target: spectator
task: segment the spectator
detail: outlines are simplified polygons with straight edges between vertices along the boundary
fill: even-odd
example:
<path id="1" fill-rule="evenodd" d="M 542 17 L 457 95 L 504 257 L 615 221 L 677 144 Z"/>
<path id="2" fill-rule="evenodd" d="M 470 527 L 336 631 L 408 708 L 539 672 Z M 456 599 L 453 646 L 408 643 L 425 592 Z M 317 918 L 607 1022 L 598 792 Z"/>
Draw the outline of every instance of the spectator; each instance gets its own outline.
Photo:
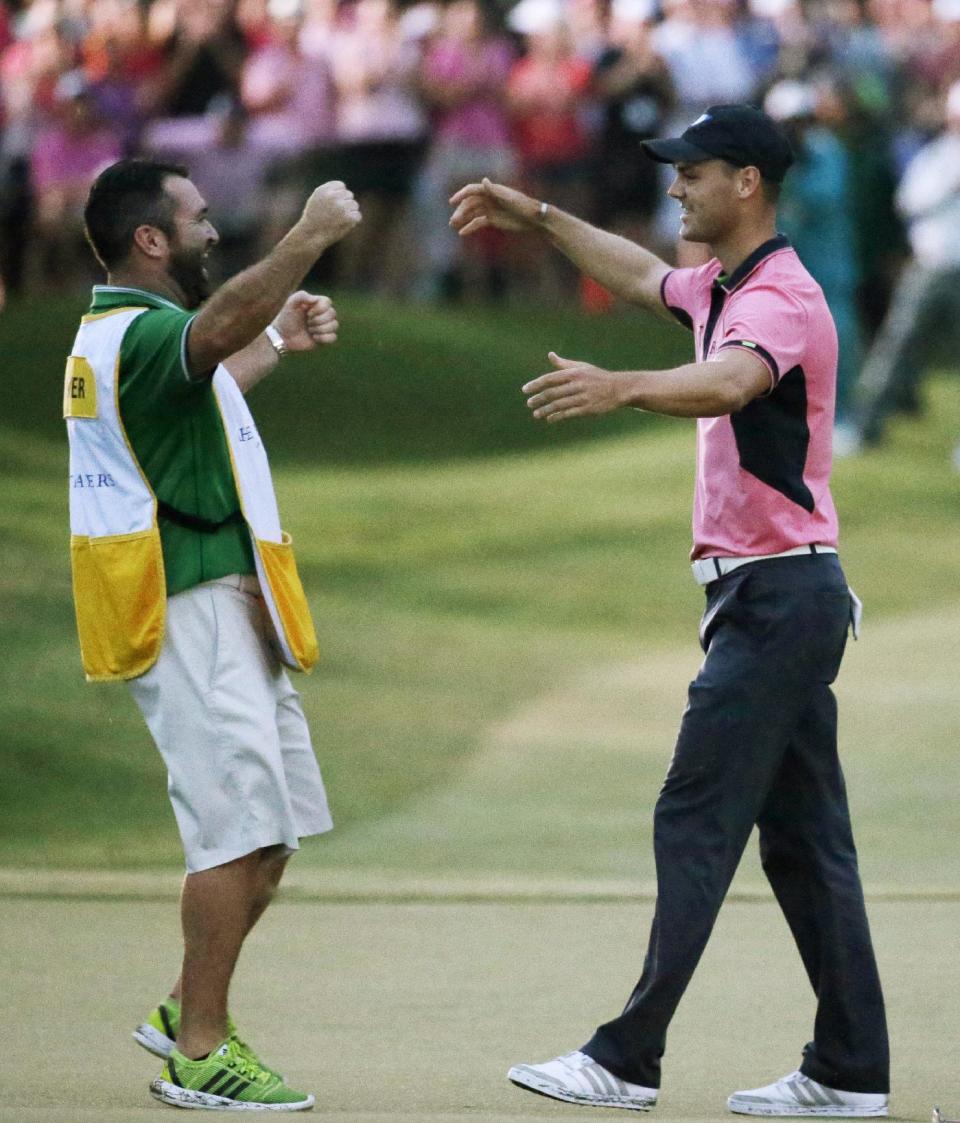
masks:
<path id="1" fill-rule="evenodd" d="M 960 2 L 956 0 L 933 0 L 930 10 L 933 18 L 933 33 L 924 43 L 925 50 L 914 55 L 913 62 L 915 72 L 932 88 L 941 88 L 960 79 Z"/>
<path id="2" fill-rule="evenodd" d="M 603 52 L 606 46 L 607 22 L 607 5 L 604 0 L 564 0 L 563 14 L 574 52 L 578 56 L 593 65 Z"/>
<path id="3" fill-rule="evenodd" d="M 835 322 L 839 344 L 834 440 L 835 452 L 846 451 L 853 437 L 850 413 L 850 392 L 861 362 L 861 335 L 856 302 L 859 277 L 854 228 L 851 220 L 852 180 L 847 153 L 839 139 L 816 119 L 816 94 L 811 86 L 788 80 L 773 85 L 764 100 L 764 110 L 775 120 L 780 122 L 794 149 L 795 163 L 783 184 L 778 213 L 780 227 L 790 240 L 804 266 L 821 287 Z"/>
<path id="4" fill-rule="evenodd" d="M 11 13 L 10 7 L 6 0 L 0 0 L 0 54 L 13 40 L 13 31 Z"/>
<path id="5" fill-rule="evenodd" d="M 676 90 L 679 116 L 685 126 L 707 105 L 747 101 L 753 93 L 757 77 L 752 70 L 735 32 L 735 5 L 732 0 L 668 0 L 662 5 L 666 17 L 653 31 L 653 46 L 667 62 Z"/>
<path id="6" fill-rule="evenodd" d="M 905 248 L 901 222 L 892 205 L 902 170 L 940 127 L 944 89 L 960 72 L 960 0 L 522 0 L 516 12 L 547 14 L 549 27 L 528 36 L 528 54 L 513 70 L 514 135 L 507 116 L 507 86 L 514 55 L 510 40 L 484 27 L 485 17 L 506 7 L 476 0 L 341 0 L 0 0 L 0 266 L 9 292 L 21 287 L 27 234 L 32 227 L 30 156 L 38 131 L 57 115 L 53 92 L 60 77 L 80 66 L 100 115 L 117 130 L 125 153 L 144 152 L 191 164 L 209 196 L 237 268 L 244 252 L 255 252 L 249 232 L 273 242 L 311 172 L 325 179 L 351 176 L 363 194 L 368 221 L 338 252 L 343 279 L 395 292 L 410 284 L 420 296 L 495 289 L 536 250 L 491 230 L 464 246 L 446 230 L 446 199 L 451 187 L 483 175 L 517 181 L 517 143 L 528 186 L 643 241 L 658 237 L 666 254 L 675 237 L 675 209 L 668 203 L 648 213 L 667 185 L 636 157 L 635 138 L 689 123 L 707 104 L 759 99 L 776 80 L 789 77 L 817 89 L 818 122 L 841 139 L 857 172 L 857 200 L 851 211 L 860 273 L 859 312 L 868 337 L 882 323 Z M 412 222 L 405 222 L 405 191 L 412 179 Z M 909 403 L 912 392 L 906 382 L 898 388 L 898 409 Z M 393 245 L 393 265 L 383 263 L 383 238 Z M 608 307 L 609 297 L 597 289 L 596 308 Z M 566 42 L 556 33 L 562 11 Z M 416 251 L 404 237 L 413 227 Z"/>
<path id="7" fill-rule="evenodd" d="M 563 209 L 569 209 L 563 201 L 567 194 L 579 196 L 586 177 L 589 139 L 579 111 L 590 82 L 590 65 L 574 53 L 561 7 L 555 0 L 523 0 L 510 14 L 510 26 L 525 37 L 525 54 L 512 65 L 508 80 L 507 91 L 516 149 L 524 176 L 536 195 L 552 194 Z"/>
<path id="8" fill-rule="evenodd" d="M 268 0 L 265 41 L 246 58 L 240 77 L 240 102 L 250 119 L 245 142 L 269 158 L 291 157 L 306 149 L 329 146 L 334 138 L 335 107 L 333 86 L 326 59 L 307 59 L 300 46 L 300 37 L 303 21 L 303 8 L 300 0 Z"/>
<path id="9" fill-rule="evenodd" d="M 897 203 L 908 224 L 908 235 L 913 257 L 897 284 L 887 317 L 869 353 L 860 378 L 857 434 L 862 444 L 875 444 L 881 440 L 888 416 L 915 387 L 931 357 L 933 345 L 951 343 L 950 357 L 955 360 L 957 327 L 960 322 L 960 80 L 951 86 L 945 99 L 945 124 L 941 133 L 920 150 L 907 169 L 897 193 Z M 955 455 L 955 464 L 960 468 L 960 455 Z"/>
<path id="10" fill-rule="evenodd" d="M 256 51 L 270 42 L 274 33 L 271 27 L 271 17 L 269 11 L 269 0 L 234 0 L 234 19 L 242 34 L 248 54 Z M 301 4 L 297 3 L 295 7 L 299 8 Z"/>
<path id="11" fill-rule="evenodd" d="M 154 111 L 158 116 L 174 118 L 197 118 L 225 98 L 236 99 L 246 46 L 243 34 L 235 20 L 231 0 L 154 0 L 150 10 L 149 29 L 155 41 L 161 44 L 165 58 Z"/>
<path id="12" fill-rule="evenodd" d="M 418 92 L 421 51 L 419 43 L 403 34 L 394 0 L 355 0 L 347 13 L 347 24 L 334 34 L 330 54 L 336 93 L 336 129 L 340 162 L 337 177 L 349 183 L 364 213 L 364 224 L 343 244 L 339 258 L 341 281 L 353 287 L 398 293 L 409 271 L 408 254 L 401 253 L 399 238 L 405 226 L 405 205 L 425 147 L 428 123 Z"/>
<path id="13" fill-rule="evenodd" d="M 63 76 L 55 87 L 55 119 L 39 131 L 31 154 L 30 171 L 35 204 L 34 235 L 41 279 L 46 285 L 60 287 L 86 276 L 89 257 L 84 248 L 83 214 L 90 183 L 102 169 L 117 160 L 121 153 L 121 138 L 117 131 L 106 124 L 100 116 L 89 87 L 80 71 L 74 70 Z"/>
<path id="14" fill-rule="evenodd" d="M 826 70 L 838 77 L 855 92 L 861 103 L 878 107 L 887 105 L 890 99 L 894 75 L 894 58 L 889 44 L 880 28 L 871 17 L 866 5 L 853 0 L 830 0 L 830 2 L 811 5 L 808 20 L 809 58 L 810 71 L 807 76 L 813 78 L 818 70 Z"/>
<path id="15" fill-rule="evenodd" d="M 522 0 L 509 14 L 508 25 L 525 37 L 526 54 L 514 63 L 507 83 L 507 100 L 512 122 L 515 151 L 519 159 L 524 190 L 535 197 L 549 200 L 564 210 L 579 214 L 587 210 L 591 147 L 582 108 L 591 77 L 591 64 L 574 53 L 564 15 L 558 0 Z M 542 299 L 555 299 L 571 286 L 576 275 L 569 264 L 542 250 L 547 247 L 531 243 L 522 257 L 529 276 L 528 288 L 535 284 Z"/>
<path id="16" fill-rule="evenodd" d="M 162 52 L 147 38 L 145 11 L 136 0 L 92 0 L 88 7 L 89 27 L 81 45 L 82 66 L 90 86 L 91 93 L 103 118 L 110 121 L 120 132 L 125 150 L 131 152 L 135 150 L 146 109 L 153 97 L 153 93 L 163 62 Z"/>
<path id="17" fill-rule="evenodd" d="M 420 86 L 433 120 L 431 146 L 415 187 L 414 227 L 419 251 L 414 295 L 423 300 L 458 294 L 464 283 L 464 268 L 476 268 L 478 259 L 465 257 L 461 240 L 447 225 L 449 195 L 463 183 L 485 176 L 508 181 L 515 177 L 517 165 L 511 143 L 509 122 L 505 102 L 505 90 L 514 55 L 507 39 L 488 28 L 484 8 L 478 0 L 449 0 L 441 15 L 438 32 L 426 50 L 420 69 Z M 502 242 L 495 237 L 480 242 L 479 261 L 484 283 L 496 278 Z"/>
<path id="18" fill-rule="evenodd" d="M 300 47 L 306 57 L 313 59 L 321 59 L 329 66 L 330 47 L 336 24 L 337 0 L 303 0 L 303 17 L 299 40 Z"/>
<path id="19" fill-rule="evenodd" d="M 758 84 L 767 84 L 775 77 L 782 50 L 803 34 L 803 18 L 797 0 L 748 0 L 744 11 L 734 27 L 740 51 L 747 63 Z"/>
<path id="20" fill-rule="evenodd" d="M 327 55 L 307 56 L 302 39 L 305 11 L 302 0 L 267 0 L 262 21 L 254 20 L 255 13 L 248 10 L 248 35 L 256 43 L 244 63 L 240 81 L 240 105 L 232 117 L 240 132 L 236 149 L 237 158 L 247 157 L 245 166 L 239 168 L 242 183 L 248 179 L 253 198 L 241 210 L 247 213 L 249 226 L 236 246 L 239 253 L 243 240 L 250 239 L 253 256 L 260 256 L 277 241 L 294 220 L 302 203 L 302 185 L 314 154 L 331 149 L 335 130 L 335 94 Z M 217 184 L 208 183 L 202 159 L 199 167 L 194 159 L 194 176 L 207 194 L 219 200 L 230 187 L 222 173 Z M 221 210 L 219 226 L 222 235 L 231 228 L 228 213 L 236 213 L 236 207 Z M 223 173 L 228 171 L 227 164 L 221 161 Z M 324 173 L 323 179 L 336 178 Z"/>
<path id="21" fill-rule="evenodd" d="M 154 39 L 163 43 L 166 57 L 159 85 L 159 112 L 143 131 L 142 150 L 161 162 L 190 164 L 191 176 L 209 204 L 211 220 L 217 224 L 222 240 L 217 266 L 224 277 L 238 272 L 256 253 L 259 241 L 275 232 L 277 223 L 268 222 L 266 211 L 268 173 L 278 156 L 289 153 L 309 137 L 289 92 L 293 80 L 302 81 L 304 97 L 319 89 L 291 58 L 290 40 L 298 34 L 297 14 L 286 5 L 275 20 L 249 6 L 244 13 L 245 24 L 255 42 L 263 38 L 262 48 L 274 69 L 271 83 L 263 78 L 263 57 L 256 48 L 247 62 L 247 41 L 230 0 L 201 0 L 171 6 L 171 0 L 154 0 L 148 24 Z M 261 122 L 257 114 L 274 110 L 280 116 Z M 240 97 L 246 74 L 246 94 L 253 116 Z M 287 196 L 278 193 L 275 209 L 279 209 Z M 266 34 L 273 34 L 274 41 L 266 45 Z"/>
<path id="22" fill-rule="evenodd" d="M 758 77 L 752 70 L 735 30 L 736 7 L 734 0 L 663 0 L 661 8 L 665 16 L 652 32 L 653 47 L 666 62 L 676 95 L 672 120 L 668 123 L 667 130 L 681 131 L 694 121 L 707 105 L 749 102 L 754 93 Z M 662 192 L 657 217 L 657 242 L 666 244 L 676 240 L 676 204 L 665 195 L 670 179 L 668 171 L 662 168 L 660 172 Z"/>
<path id="23" fill-rule="evenodd" d="M 641 152 L 640 141 L 663 134 L 674 100 L 674 89 L 667 66 L 653 45 L 652 22 L 655 10 L 654 0 L 614 0 L 611 8 L 608 46 L 598 59 L 593 74 L 593 88 L 603 107 L 603 123 L 599 139 L 596 167 L 595 223 L 647 245 L 651 236 L 651 222 L 661 200 L 661 181 L 658 165 Z"/>
<path id="24" fill-rule="evenodd" d="M 56 115 L 55 90 L 60 77 L 76 65 L 76 46 L 59 14 L 56 0 L 36 0 L 31 6 L 23 11 L 16 23 L 16 36 L 0 54 L 0 91 L 3 129 L 0 135 L 0 262 L 8 289 L 16 294 L 24 284 L 28 244 L 32 223 L 33 203 L 30 170 L 31 153 L 38 130 Z"/>
<path id="25" fill-rule="evenodd" d="M 903 224 L 893 205 L 898 176 L 894 152 L 893 121 L 883 107 L 867 105 L 853 88 L 829 80 L 818 82 L 818 110 L 821 121 L 829 125 L 843 142 L 856 177 L 856 205 L 849 199 L 849 216 L 854 228 L 859 280 L 857 304 L 865 344 L 874 337 L 886 313 L 895 279 L 907 253 Z"/>

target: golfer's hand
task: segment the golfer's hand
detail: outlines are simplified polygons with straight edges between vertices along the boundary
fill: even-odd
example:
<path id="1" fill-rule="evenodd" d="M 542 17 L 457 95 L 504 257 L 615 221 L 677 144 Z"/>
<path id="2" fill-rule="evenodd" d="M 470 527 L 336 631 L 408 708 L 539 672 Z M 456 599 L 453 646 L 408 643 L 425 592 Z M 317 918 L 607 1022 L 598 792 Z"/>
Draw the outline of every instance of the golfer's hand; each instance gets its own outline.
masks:
<path id="1" fill-rule="evenodd" d="M 457 191 L 448 201 L 456 209 L 448 222 L 462 236 L 468 236 L 486 227 L 493 227 L 507 231 L 520 231 L 534 228 L 538 225 L 540 202 L 514 189 L 493 183 L 485 177 L 482 182 L 469 184 Z"/>
<path id="2" fill-rule="evenodd" d="M 535 418 L 554 422 L 576 417 L 605 414 L 629 403 L 628 382 L 623 374 L 606 370 L 587 363 L 565 359 L 550 351 L 548 358 L 556 369 L 537 378 L 521 387 L 528 396 L 527 405 L 532 411 Z"/>
<path id="3" fill-rule="evenodd" d="M 328 296 L 311 294 L 304 291 L 297 291 L 288 297 L 274 321 L 274 325 L 281 335 L 288 349 L 292 351 L 308 351 L 318 346 L 336 342 L 339 326 L 336 310 Z"/>
<path id="4" fill-rule="evenodd" d="M 342 181 L 330 181 L 316 188 L 307 201 L 297 227 L 304 235 L 318 242 L 321 248 L 326 248 L 340 240 L 361 221 L 360 208 L 353 194 Z"/>

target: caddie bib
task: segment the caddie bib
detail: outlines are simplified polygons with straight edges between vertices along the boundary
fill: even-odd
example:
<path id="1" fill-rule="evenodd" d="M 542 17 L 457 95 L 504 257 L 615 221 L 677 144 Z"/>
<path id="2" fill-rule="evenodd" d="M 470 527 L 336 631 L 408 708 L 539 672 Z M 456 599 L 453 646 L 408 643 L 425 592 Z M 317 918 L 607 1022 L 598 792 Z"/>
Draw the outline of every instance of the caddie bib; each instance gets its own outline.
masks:
<path id="1" fill-rule="evenodd" d="M 89 681 L 128 679 L 141 675 L 154 664 L 162 647 L 166 600 L 163 558 L 158 524 L 156 497 L 126 436 L 119 407 L 119 355 L 124 333 L 145 307 L 118 308 L 84 317 L 66 365 L 63 405 L 70 447 L 70 508 L 73 591 L 83 666 Z M 220 365 L 213 377 L 213 391 L 221 415 L 242 511 L 251 535 L 262 594 L 276 637 L 276 647 L 283 662 L 295 670 L 309 670 L 318 660 L 316 636 L 295 562 L 290 537 L 282 530 L 265 449 L 243 396 L 227 370 Z"/>

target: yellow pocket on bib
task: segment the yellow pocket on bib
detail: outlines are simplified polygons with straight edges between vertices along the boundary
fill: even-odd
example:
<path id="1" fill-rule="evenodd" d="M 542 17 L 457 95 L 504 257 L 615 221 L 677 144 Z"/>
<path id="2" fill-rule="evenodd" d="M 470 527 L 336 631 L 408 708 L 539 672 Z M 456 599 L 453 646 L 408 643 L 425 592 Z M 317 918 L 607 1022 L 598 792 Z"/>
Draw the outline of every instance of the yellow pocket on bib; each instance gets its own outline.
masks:
<path id="1" fill-rule="evenodd" d="M 74 597 L 83 666 L 88 680 L 130 679 L 147 671 L 157 659 L 163 639 L 166 601 L 165 579 L 159 531 L 155 528 L 123 535 L 91 538 L 77 535 L 71 536 L 71 555 Z"/>
<path id="2" fill-rule="evenodd" d="M 290 535 L 283 531 L 282 541 L 278 543 L 262 539 L 256 539 L 256 545 L 284 633 L 284 639 L 300 670 L 309 670 L 317 663 L 319 656 L 317 639 L 309 608 L 296 565 Z"/>

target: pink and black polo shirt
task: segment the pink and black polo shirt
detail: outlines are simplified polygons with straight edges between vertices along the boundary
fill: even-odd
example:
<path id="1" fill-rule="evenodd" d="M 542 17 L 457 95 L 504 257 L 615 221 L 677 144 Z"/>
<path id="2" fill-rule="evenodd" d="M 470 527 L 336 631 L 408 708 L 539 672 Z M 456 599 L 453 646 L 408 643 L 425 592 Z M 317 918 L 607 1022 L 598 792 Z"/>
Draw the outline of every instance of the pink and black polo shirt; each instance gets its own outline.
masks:
<path id="1" fill-rule="evenodd" d="M 697 361 L 710 361 L 726 348 L 747 348 L 765 363 L 771 374 L 771 390 L 732 415 L 699 419 L 692 558 L 775 554 L 801 545 L 816 544 L 837 547 L 838 521 L 829 486 L 837 359 L 837 333 L 821 289 L 804 268 L 786 238 L 778 236 L 761 245 L 728 277 L 717 258 L 698 268 L 673 270 L 664 279 L 660 292 L 665 305 L 694 335 Z"/>

